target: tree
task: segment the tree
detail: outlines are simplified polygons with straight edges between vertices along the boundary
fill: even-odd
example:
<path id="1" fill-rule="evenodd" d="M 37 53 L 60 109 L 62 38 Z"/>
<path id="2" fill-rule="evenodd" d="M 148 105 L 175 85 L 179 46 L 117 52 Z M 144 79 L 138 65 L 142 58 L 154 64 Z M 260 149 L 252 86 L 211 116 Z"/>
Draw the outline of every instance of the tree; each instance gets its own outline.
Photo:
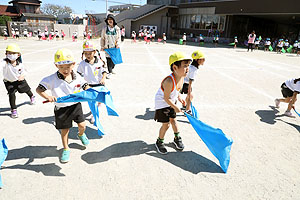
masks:
<path id="1" fill-rule="evenodd" d="M 58 17 L 58 15 L 60 15 L 69 14 L 73 12 L 72 8 L 71 8 L 67 6 L 62 6 L 54 4 L 45 4 L 41 7 L 41 11 L 45 14 L 54 15 L 52 16 Z"/>
<path id="2" fill-rule="evenodd" d="M 6 25 L 7 21 L 12 21 L 11 17 L 7 16 L 0 16 L 0 25 Z"/>

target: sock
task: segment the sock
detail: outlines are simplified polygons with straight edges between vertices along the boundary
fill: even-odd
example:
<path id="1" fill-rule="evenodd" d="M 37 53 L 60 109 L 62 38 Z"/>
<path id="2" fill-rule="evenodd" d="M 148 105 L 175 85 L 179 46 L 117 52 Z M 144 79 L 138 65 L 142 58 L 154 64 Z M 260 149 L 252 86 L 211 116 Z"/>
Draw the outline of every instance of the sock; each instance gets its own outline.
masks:
<path id="1" fill-rule="evenodd" d="M 164 141 L 165 140 L 158 137 L 158 140 L 163 143 Z"/>
<path id="2" fill-rule="evenodd" d="M 176 132 L 178 133 L 174 133 L 176 139 L 177 138 L 179 137 L 179 133 L 181 132 Z"/>
<path id="3" fill-rule="evenodd" d="M 64 151 L 69 151 L 70 149 L 69 148 L 65 149 L 64 147 Z"/>

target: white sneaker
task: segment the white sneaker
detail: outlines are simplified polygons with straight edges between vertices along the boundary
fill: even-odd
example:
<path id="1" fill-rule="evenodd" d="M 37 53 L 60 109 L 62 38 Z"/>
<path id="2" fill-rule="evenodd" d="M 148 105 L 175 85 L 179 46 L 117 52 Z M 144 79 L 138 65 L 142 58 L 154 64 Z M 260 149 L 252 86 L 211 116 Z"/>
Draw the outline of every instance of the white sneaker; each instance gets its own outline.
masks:
<path id="1" fill-rule="evenodd" d="M 287 110 L 284 114 L 286 116 L 293 118 L 295 118 L 295 116 L 291 113 L 292 112 Z"/>
<path id="2" fill-rule="evenodd" d="M 112 70 L 112 74 L 116 74 L 115 70 Z"/>
<path id="3" fill-rule="evenodd" d="M 277 108 L 281 107 L 278 105 L 280 104 L 280 100 L 279 99 L 275 99 L 275 107 Z"/>
<path id="4" fill-rule="evenodd" d="M 106 75 L 106 79 L 110 79 L 111 73 L 109 73 Z"/>

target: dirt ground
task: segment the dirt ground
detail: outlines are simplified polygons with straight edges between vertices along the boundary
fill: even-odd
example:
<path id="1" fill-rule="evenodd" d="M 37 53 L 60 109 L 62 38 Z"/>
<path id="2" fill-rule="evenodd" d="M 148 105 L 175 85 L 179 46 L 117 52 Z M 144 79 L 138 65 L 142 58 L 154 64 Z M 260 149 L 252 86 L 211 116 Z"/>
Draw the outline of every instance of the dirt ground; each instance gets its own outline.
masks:
<path id="1" fill-rule="evenodd" d="M 300 58 L 293 54 L 279 54 L 261 51 L 249 52 L 245 49 L 228 47 L 215 48 L 185 45 L 154 43 L 147 45 L 126 40 L 121 46 L 124 63 L 116 66 L 115 73 L 105 84 L 111 92 L 115 105 L 120 117 L 107 116 L 104 106 L 101 107 L 101 122 L 106 132 L 105 136 L 100 138 L 89 120 L 89 109 L 87 103 L 83 103 L 87 126 L 86 133 L 91 143 L 85 150 L 76 136 L 77 128 L 75 123 L 69 136 L 71 152 L 70 162 L 66 164 L 60 163 L 59 159 L 62 149 L 60 136 L 53 124 L 53 103 L 42 104 L 43 99 L 37 96 L 37 105 L 29 105 L 29 99 L 26 94 L 17 94 L 17 99 L 19 118 L 15 119 L 10 118 L 10 110 L 7 93 L 4 84 L 0 85 L 0 139 L 5 138 L 9 150 L 9 154 L 1 169 L 4 186 L 0 191 L 0 199 L 141 199 L 145 200 L 156 199 L 182 200 L 193 199 L 271 199 L 300 199 L 300 118 L 290 118 L 282 115 L 288 106 L 282 103 L 279 109 L 274 108 L 274 99 L 281 96 L 280 86 L 287 79 L 299 77 Z M 212 155 L 183 115 L 179 113 L 177 119 L 185 147 L 184 152 L 177 152 L 171 143 L 173 138 L 172 128 L 168 130 L 165 140 L 169 152 L 166 156 L 157 153 L 154 144 L 158 135 L 160 124 L 154 121 L 154 96 L 163 78 L 171 73 L 168 64 L 169 55 L 176 51 L 182 51 L 189 54 L 198 49 L 206 54 L 206 64 L 200 68 L 193 88 L 194 96 L 193 102 L 199 113 L 202 121 L 214 127 L 222 129 L 224 133 L 232 137 L 234 142 L 231 151 L 231 160 L 227 174 L 223 173 L 216 158 Z M 82 40 L 74 43 L 70 40 L 60 41 L 36 41 L 36 39 L 21 40 L 17 41 L 22 50 L 23 61 L 28 70 L 26 79 L 34 92 L 42 78 L 56 71 L 54 64 L 54 52 L 61 47 L 70 48 L 74 52 L 77 64 L 81 60 Z M 0 43 L 0 53 L 4 58 L 5 46 L 13 40 L 2 41 Z M 95 41 L 99 46 L 99 39 Z"/>

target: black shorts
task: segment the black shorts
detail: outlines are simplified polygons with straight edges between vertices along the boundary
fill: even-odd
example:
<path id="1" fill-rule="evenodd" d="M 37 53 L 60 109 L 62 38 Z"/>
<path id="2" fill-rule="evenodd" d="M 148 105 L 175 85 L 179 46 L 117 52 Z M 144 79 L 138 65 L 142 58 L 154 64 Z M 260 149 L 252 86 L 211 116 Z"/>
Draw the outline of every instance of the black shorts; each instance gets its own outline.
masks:
<path id="1" fill-rule="evenodd" d="M 48 38 L 48 35 L 45 35 L 46 38 Z"/>
<path id="2" fill-rule="evenodd" d="M 200 40 L 200 44 L 201 42 L 204 43 L 204 40 Z"/>
<path id="3" fill-rule="evenodd" d="M 77 39 L 77 36 L 74 36 L 75 39 Z"/>
<path id="4" fill-rule="evenodd" d="M 39 35 L 38 34 L 38 38 L 41 38 L 43 36 Z"/>
<path id="5" fill-rule="evenodd" d="M 24 35 L 24 37 L 27 37 L 27 35 Z"/>
<path id="6" fill-rule="evenodd" d="M 16 38 L 19 38 L 19 35 L 16 35 Z"/>
<path id="7" fill-rule="evenodd" d="M 57 36 L 56 34 L 56 38 L 59 38 L 58 34 Z"/>
<path id="8" fill-rule="evenodd" d="M 269 48 L 270 45 L 265 45 L 265 48 Z"/>
<path id="9" fill-rule="evenodd" d="M 55 107 L 54 111 L 55 117 L 55 123 L 56 129 L 67 129 L 72 127 L 72 121 L 76 121 L 74 122 L 79 123 L 86 121 L 85 120 L 82 109 L 81 103 L 77 103 L 75 104 L 70 106 L 64 107 Z"/>
<path id="10" fill-rule="evenodd" d="M 4 81 L 4 83 L 8 93 L 9 94 L 15 93 L 17 91 L 20 93 L 26 93 L 31 90 L 31 89 L 26 81 L 27 80 L 22 80 L 24 81 L 13 81 L 15 82 Z"/>
<path id="11" fill-rule="evenodd" d="M 147 40 L 150 40 L 152 38 L 148 37 L 147 36 Z"/>
<path id="12" fill-rule="evenodd" d="M 235 42 L 235 45 L 238 45 L 238 42 Z"/>
<path id="13" fill-rule="evenodd" d="M 284 82 L 281 86 L 281 91 L 284 98 L 291 97 L 293 96 L 293 91 L 288 88 Z"/>
<path id="14" fill-rule="evenodd" d="M 155 111 L 155 115 L 154 120 L 158 122 L 166 123 L 170 121 L 170 118 L 176 118 L 176 114 L 175 110 L 171 107 L 167 107 L 165 108 L 159 109 Z"/>
<path id="15" fill-rule="evenodd" d="M 189 84 L 188 83 L 184 83 L 182 88 L 180 92 L 182 94 L 188 94 L 188 90 Z"/>

